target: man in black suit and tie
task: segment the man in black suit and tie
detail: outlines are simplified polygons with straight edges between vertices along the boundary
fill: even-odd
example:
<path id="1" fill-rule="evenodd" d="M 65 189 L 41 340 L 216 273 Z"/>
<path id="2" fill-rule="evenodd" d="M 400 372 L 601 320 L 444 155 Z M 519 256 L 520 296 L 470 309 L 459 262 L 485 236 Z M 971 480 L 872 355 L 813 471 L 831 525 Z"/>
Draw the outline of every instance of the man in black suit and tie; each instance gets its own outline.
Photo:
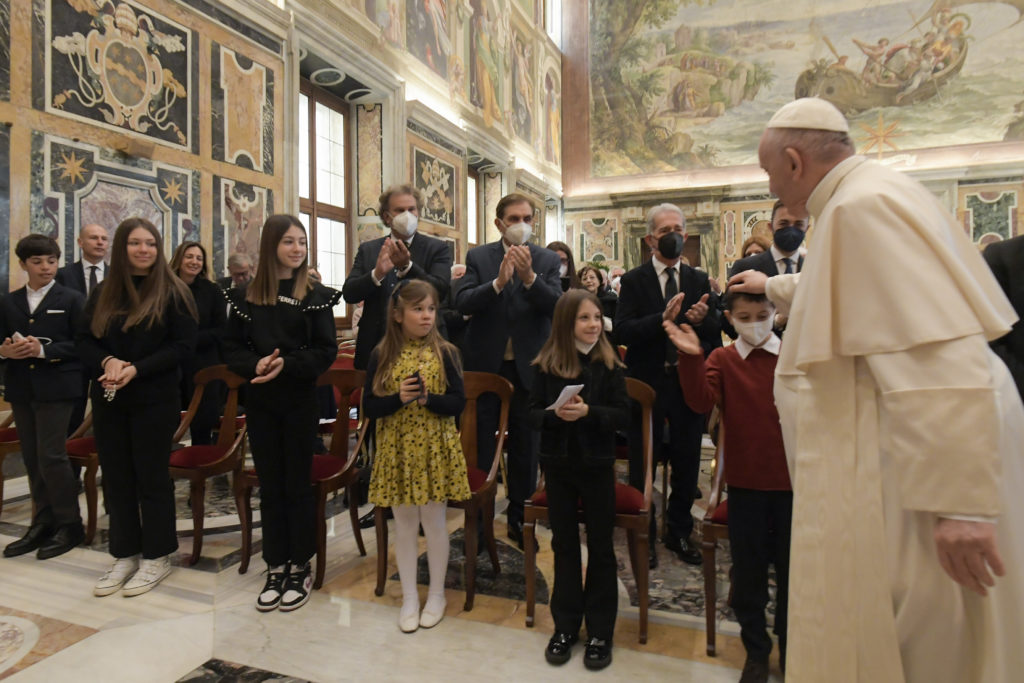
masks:
<path id="1" fill-rule="evenodd" d="M 529 422 L 529 396 L 535 374 L 531 362 L 549 336 L 554 307 L 562 292 L 559 275 L 560 259 L 554 252 L 529 243 L 535 211 L 532 201 L 523 194 L 511 194 L 502 198 L 497 205 L 495 224 L 502 236 L 501 240 L 473 248 L 467 253 L 466 270 L 456 293 L 456 306 L 462 314 L 472 316 L 464 336 L 464 366 L 466 370 L 497 373 L 509 380 L 515 388 L 510 408 L 508 450 L 508 535 L 523 548 L 522 530 L 524 501 L 534 492 L 537 479 L 539 434 L 531 429 Z M 478 467 L 486 471 L 492 465 L 500 405 L 494 396 L 478 402 Z"/>
<path id="2" fill-rule="evenodd" d="M 46 559 L 65 553 L 81 543 L 85 536 L 79 509 L 77 485 L 65 449 L 65 438 L 75 401 L 81 394 L 83 369 L 75 348 L 74 338 L 84 307 L 84 295 L 54 281 L 61 250 L 53 239 L 39 234 L 31 234 L 18 242 L 15 250 L 21 266 L 28 274 L 28 285 L 0 298 L 0 351 L 5 373 L 4 398 L 11 404 L 34 504 L 34 516 L 26 535 L 5 547 L 3 556 L 12 557 L 38 550 L 37 558 Z"/>
<path id="3" fill-rule="evenodd" d="M 77 240 L 81 253 L 81 259 L 61 267 L 58 271 L 55 279 L 57 283 L 82 293 L 87 300 L 95 288 L 105 277 L 107 266 L 105 261 L 109 245 L 109 234 L 106 228 L 97 224 L 85 224 L 80 230 Z M 70 431 L 77 429 L 84 419 L 88 397 L 89 377 L 83 372 L 81 376 L 82 390 L 80 397 L 76 399 L 69 426 Z M 80 468 L 75 467 L 76 477 Z"/>
<path id="4" fill-rule="evenodd" d="M 379 198 L 379 209 L 383 224 L 391 229 L 390 235 L 365 242 L 358 247 L 352 268 L 343 286 L 343 299 L 350 304 L 365 302 L 356 343 L 354 366 L 358 369 L 365 369 L 372 351 L 384 336 L 389 296 L 396 285 L 404 279 L 420 279 L 431 283 L 438 292 L 438 308 L 448 290 L 453 259 L 448 245 L 442 240 L 416 231 L 419 214 L 423 206 L 423 194 L 411 184 L 389 187 Z"/>
<path id="5" fill-rule="evenodd" d="M 646 244 L 654 251 L 651 260 L 622 276 L 614 329 L 617 342 L 627 347 L 625 359 L 627 374 L 651 385 L 656 392 L 654 419 L 656 443 L 662 426 L 668 421 L 671 495 L 666 512 L 668 531 L 663 542 L 685 562 L 699 566 L 703 558 L 698 547 L 690 538 L 693 527 L 691 512 L 699 471 L 701 439 L 704 429 L 704 416 L 690 410 L 686 405 L 677 375 L 677 352 L 665 333 L 662 324 L 664 320 L 689 323 L 700 338 L 706 354 L 721 344 L 719 312 L 708 305 L 711 289 L 707 274 L 680 262 L 685 236 L 685 219 L 680 208 L 672 204 L 661 204 L 648 211 Z M 630 485 L 642 489 L 642 452 L 638 410 L 636 410 L 630 435 Z M 651 567 L 657 564 L 655 548 L 655 519 L 651 515 Z"/>
<path id="6" fill-rule="evenodd" d="M 983 252 L 983 256 L 1020 318 L 1024 319 L 1024 234 L 1004 241 L 989 244 Z M 1003 360 L 1011 371 L 1020 394 L 1024 399 L 1024 324 L 1019 321 L 1013 325 L 1010 333 L 992 343 L 992 348 Z"/>
<path id="7" fill-rule="evenodd" d="M 771 228 L 773 235 L 773 243 L 769 251 L 745 257 L 735 262 L 729 272 L 730 276 L 748 270 L 755 270 L 764 273 L 770 277 L 781 274 L 798 273 L 802 268 L 804 257 L 801 251 L 801 245 L 808 229 L 808 223 L 806 209 L 799 213 L 790 211 L 778 200 L 773 207 L 771 219 Z M 776 312 L 774 330 L 780 337 L 784 330 L 787 317 Z M 723 319 L 722 328 L 734 340 L 738 335 L 728 321 Z"/>

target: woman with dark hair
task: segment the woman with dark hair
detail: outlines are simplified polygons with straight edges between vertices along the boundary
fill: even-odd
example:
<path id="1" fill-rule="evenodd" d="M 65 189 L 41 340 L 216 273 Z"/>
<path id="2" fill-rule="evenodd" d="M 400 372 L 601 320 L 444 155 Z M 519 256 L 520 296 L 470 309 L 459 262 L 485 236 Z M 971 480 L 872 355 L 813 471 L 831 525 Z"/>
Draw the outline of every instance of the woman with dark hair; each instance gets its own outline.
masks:
<path id="1" fill-rule="evenodd" d="M 576 271 L 572 250 L 566 243 L 559 241 L 553 241 L 547 245 L 547 249 L 555 252 L 559 256 L 561 263 L 559 273 L 563 292 L 576 288 L 581 287 Z"/>
<path id="2" fill-rule="evenodd" d="M 582 287 L 596 296 L 601 303 L 604 317 L 614 322 L 618 298 L 614 291 L 607 285 L 605 273 L 601 268 L 588 264 L 582 267 L 579 272 L 579 276 Z M 606 331 L 610 331 L 607 324 L 606 322 Z"/>
<path id="3" fill-rule="evenodd" d="M 316 551 L 315 514 L 311 472 L 318 422 L 316 379 L 330 367 L 338 354 L 333 309 L 342 294 L 312 279 L 307 262 L 307 234 L 298 217 L 273 214 L 262 227 L 257 270 L 253 279 L 243 288 L 229 290 L 230 311 L 224 343 L 226 361 L 234 372 L 250 379 L 246 400 L 248 435 L 261 490 L 261 508 L 263 532 L 263 557 L 268 566 L 267 580 L 255 604 L 259 611 L 298 609 L 308 600 L 312 582 L 309 561 Z"/>
<path id="4" fill-rule="evenodd" d="M 171 269 L 189 288 L 195 301 L 199 318 L 196 353 L 183 363 L 180 387 L 182 408 L 187 409 L 193 394 L 195 373 L 204 368 L 221 363 L 221 342 L 226 322 L 226 306 L 223 291 L 218 285 L 209 279 L 209 266 L 205 249 L 198 241 L 185 241 L 177 248 L 170 264 Z M 192 445 L 207 445 L 212 443 L 212 431 L 219 421 L 222 399 L 222 393 L 219 386 L 208 386 L 190 427 Z"/>
<path id="5" fill-rule="evenodd" d="M 168 470 L 172 438 L 179 421 L 178 389 L 181 363 L 194 353 L 198 315 L 189 288 L 173 274 L 163 255 L 163 238 L 152 223 L 142 218 L 128 218 L 115 231 L 107 275 L 90 297 L 76 340 L 83 364 L 93 380 L 91 400 L 95 438 L 103 477 L 104 497 L 110 520 L 109 550 L 116 562 L 94 587 L 95 596 L 110 595 L 123 587 L 126 597 L 150 591 L 170 573 L 170 557 L 177 549 L 173 485 Z"/>

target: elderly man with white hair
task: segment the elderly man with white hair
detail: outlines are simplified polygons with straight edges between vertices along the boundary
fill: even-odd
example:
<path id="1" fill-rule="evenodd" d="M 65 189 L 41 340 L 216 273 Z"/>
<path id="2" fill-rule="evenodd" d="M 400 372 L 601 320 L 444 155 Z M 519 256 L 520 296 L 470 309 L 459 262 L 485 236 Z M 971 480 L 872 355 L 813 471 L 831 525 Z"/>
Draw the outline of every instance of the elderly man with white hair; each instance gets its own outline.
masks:
<path id="1" fill-rule="evenodd" d="M 815 234 L 801 274 L 771 277 L 750 270 L 733 276 L 729 287 L 766 295 L 791 313 L 776 372 L 775 391 L 794 490 L 787 666 L 789 682 L 1010 683 L 1024 676 L 1024 503 L 1024 412 L 1007 369 L 985 343 L 1006 333 L 1017 316 L 960 225 L 926 188 L 908 177 L 855 154 L 844 116 L 828 102 L 808 97 L 783 106 L 768 123 L 758 153 L 772 190 L 787 207 L 806 208 L 815 221 Z"/>
<path id="2" fill-rule="evenodd" d="M 657 393 L 653 422 L 657 428 L 668 422 L 671 495 L 665 515 L 668 529 L 663 543 L 685 563 L 701 565 L 699 545 L 691 539 L 693 520 L 690 512 L 696 492 L 704 417 L 686 407 L 677 373 L 677 352 L 662 327 L 663 320 L 689 323 L 696 331 L 706 352 L 721 344 L 719 312 L 707 304 L 711 292 L 708 275 L 680 262 L 685 238 L 685 219 L 680 208 L 672 204 L 659 204 L 647 213 L 648 233 L 644 240 L 653 253 L 649 261 L 622 276 L 614 327 L 616 342 L 626 346 L 627 374 L 651 385 Z M 643 489 L 639 416 L 634 416 L 630 437 L 630 485 Z M 652 515 L 649 565 L 656 566 L 654 519 Z M 660 439 L 656 439 L 656 457 L 661 455 Z"/>

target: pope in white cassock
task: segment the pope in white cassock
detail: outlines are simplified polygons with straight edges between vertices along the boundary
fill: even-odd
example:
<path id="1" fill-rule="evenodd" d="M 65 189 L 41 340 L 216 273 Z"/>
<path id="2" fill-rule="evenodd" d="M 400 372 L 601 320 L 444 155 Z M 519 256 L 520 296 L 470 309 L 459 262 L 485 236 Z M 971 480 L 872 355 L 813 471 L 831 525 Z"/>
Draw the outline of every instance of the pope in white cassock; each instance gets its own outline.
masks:
<path id="1" fill-rule="evenodd" d="M 1024 680 L 1024 412 L 1008 371 L 985 343 L 1006 333 L 1017 316 L 962 227 L 925 187 L 908 177 L 855 154 L 842 113 L 823 100 L 810 98 L 785 104 L 770 121 L 760 143 L 759 158 L 772 190 L 791 211 L 805 207 L 814 219 L 814 236 L 801 274 L 771 277 L 751 271 L 734 275 L 729 286 L 748 291 L 765 291 L 789 320 L 776 371 L 775 390 L 794 490 L 789 603 L 787 678 L 788 683 L 1008 683 Z"/>

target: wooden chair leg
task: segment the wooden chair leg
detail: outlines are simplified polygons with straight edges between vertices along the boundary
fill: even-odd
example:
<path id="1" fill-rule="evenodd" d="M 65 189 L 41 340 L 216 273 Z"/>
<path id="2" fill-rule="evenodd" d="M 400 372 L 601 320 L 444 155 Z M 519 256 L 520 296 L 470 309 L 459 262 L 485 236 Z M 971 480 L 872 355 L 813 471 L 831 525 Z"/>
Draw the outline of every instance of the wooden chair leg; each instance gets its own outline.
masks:
<path id="1" fill-rule="evenodd" d="M 660 534 L 663 539 L 668 535 L 667 519 L 668 520 L 667 510 L 669 493 L 668 494 L 669 476 L 669 463 L 667 459 L 662 462 L 662 503 L 661 510 L 662 516 L 660 528 Z M 657 539 L 651 539 L 651 542 L 655 542 Z"/>
<path id="2" fill-rule="evenodd" d="M 638 639 L 640 644 L 646 644 L 648 635 L 649 578 L 649 568 L 648 559 L 650 539 L 649 534 L 649 522 L 645 518 L 645 523 L 642 528 L 636 532 L 636 557 L 634 565 L 639 607 L 639 628 Z"/>
<path id="3" fill-rule="evenodd" d="M 237 484 L 239 491 L 237 501 L 239 505 L 239 514 L 242 538 L 241 559 L 238 574 L 245 574 L 249 565 L 251 553 L 253 517 L 251 501 L 252 487 L 243 481 L 245 474 L 238 474 L 239 480 Z"/>
<path id="4" fill-rule="evenodd" d="M 377 543 L 377 584 L 374 591 L 376 596 L 383 596 L 388 562 L 388 532 L 387 523 L 384 517 L 384 509 L 380 506 L 375 506 L 374 512 L 375 518 L 375 527 Z"/>
<path id="5" fill-rule="evenodd" d="M 496 503 L 493 491 L 487 500 L 482 502 L 483 514 L 483 533 L 488 552 L 495 574 L 499 574 L 501 570 L 496 545 L 494 530 L 495 506 Z"/>
<path id="6" fill-rule="evenodd" d="M 86 467 L 83 479 L 83 484 L 86 497 L 87 513 L 85 545 L 91 545 L 95 537 L 97 525 L 98 498 L 97 483 L 98 460 L 94 458 Z"/>
<path id="7" fill-rule="evenodd" d="M 346 487 L 346 492 L 351 524 L 359 552 L 361 556 L 366 556 L 366 552 L 359 522 L 358 505 L 359 507 L 358 492 L 358 482 L 353 482 Z"/>
<path id="8" fill-rule="evenodd" d="M 0 514 L 2 514 L 4 499 L 3 493 L 4 491 L 4 483 L 5 479 L 3 475 L 2 466 L 4 461 L 6 457 L 6 454 L 0 456 Z"/>
<path id="9" fill-rule="evenodd" d="M 715 565 L 716 543 L 710 531 L 706 529 L 702 541 L 703 571 L 705 591 L 706 639 L 706 651 L 708 656 L 715 656 L 716 642 L 716 600 Z"/>
<path id="10" fill-rule="evenodd" d="M 205 479 L 196 479 L 191 481 L 190 490 L 190 502 L 192 510 L 193 524 L 193 550 L 188 562 L 190 566 L 194 565 L 199 561 L 203 544 L 205 505 Z"/>
<path id="11" fill-rule="evenodd" d="M 464 549 L 465 559 L 464 564 L 466 595 L 464 610 L 468 612 L 472 610 L 475 593 L 475 581 L 477 549 L 477 516 L 480 508 L 471 502 L 465 506 L 464 523 Z"/>
<path id="12" fill-rule="evenodd" d="M 535 520 L 528 518 L 523 525 L 524 570 L 526 589 L 526 627 L 534 627 L 536 581 L 535 576 L 536 554 L 534 542 Z"/>
<path id="13" fill-rule="evenodd" d="M 316 504 L 316 519 L 315 524 L 317 544 L 315 577 L 314 584 L 315 589 L 321 588 L 323 583 L 326 566 L 326 505 L 328 492 L 324 490 L 319 486 L 315 486 Z"/>

